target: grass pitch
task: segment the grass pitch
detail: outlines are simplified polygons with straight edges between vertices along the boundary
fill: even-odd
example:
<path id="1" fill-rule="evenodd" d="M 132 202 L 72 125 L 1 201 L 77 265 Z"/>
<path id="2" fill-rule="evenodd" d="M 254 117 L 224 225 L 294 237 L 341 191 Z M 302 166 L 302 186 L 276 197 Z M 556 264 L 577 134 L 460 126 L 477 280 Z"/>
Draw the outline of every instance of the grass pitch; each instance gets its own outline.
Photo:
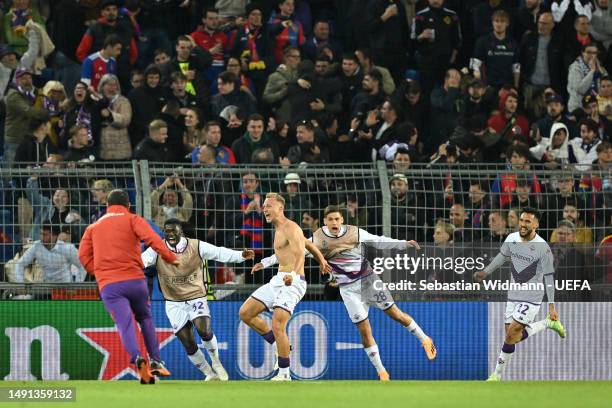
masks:
<path id="1" fill-rule="evenodd" d="M 69 381 L 65 382 L 3 382 L 0 387 L 76 387 L 77 403 L 0 403 L 0 406 L 49 407 L 59 406 L 71 407 L 104 408 L 127 407 L 131 408 L 148 407 L 178 408 L 189 407 L 224 408 L 258 407 L 309 408 L 339 407 L 354 408 L 402 407 L 503 408 L 509 407 L 524 408 L 571 408 L 612 407 L 612 382 L 581 381 L 577 382 L 504 382 L 498 383 L 447 381 L 397 381 L 386 383 L 370 381 L 294 381 L 290 383 L 278 383 L 250 381 L 217 382 L 189 381 L 159 381 L 154 385 L 141 385 L 136 381 Z"/>

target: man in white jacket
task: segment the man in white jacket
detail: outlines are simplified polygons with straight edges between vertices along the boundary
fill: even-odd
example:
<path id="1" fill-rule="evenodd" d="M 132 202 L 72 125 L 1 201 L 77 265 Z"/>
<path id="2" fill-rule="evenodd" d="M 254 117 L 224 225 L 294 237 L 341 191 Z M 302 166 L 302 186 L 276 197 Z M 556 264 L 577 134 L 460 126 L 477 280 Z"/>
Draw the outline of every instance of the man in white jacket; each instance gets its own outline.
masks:
<path id="1" fill-rule="evenodd" d="M 569 130 L 565 124 L 558 122 L 552 125 L 549 138 L 543 137 L 539 143 L 539 144 L 529 149 L 531 153 L 536 159 L 551 163 L 555 162 L 559 164 L 577 163 L 578 160 L 574 152 L 573 145 L 569 145 Z"/>

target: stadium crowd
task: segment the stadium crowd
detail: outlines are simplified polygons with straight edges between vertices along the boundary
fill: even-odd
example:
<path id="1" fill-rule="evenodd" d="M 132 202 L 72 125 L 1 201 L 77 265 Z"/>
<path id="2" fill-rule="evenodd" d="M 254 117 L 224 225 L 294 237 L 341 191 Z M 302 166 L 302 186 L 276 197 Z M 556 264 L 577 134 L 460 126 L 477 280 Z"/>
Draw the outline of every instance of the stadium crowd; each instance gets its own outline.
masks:
<path id="1" fill-rule="evenodd" d="M 67 178 L 58 176 L 64 167 L 128 165 L 132 159 L 203 167 L 197 178 L 183 180 L 176 172 L 152 183 L 152 223 L 161 226 L 168 217 L 185 221 L 185 231 L 211 243 L 237 248 L 269 249 L 270 236 L 262 217 L 262 196 L 269 191 L 283 191 L 288 216 L 310 231 L 321 225 L 320 210 L 329 204 L 345 203 L 348 224 L 381 226 L 375 195 L 378 186 L 354 180 L 308 181 L 295 169 L 306 164 L 364 163 L 379 159 L 389 162 L 393 237 L 433 242 L 442 247 L 457 242 L 500 242 L 517 227 L 518 210 L 527 204 L 545 210 L 542 228 L 552 243 L 596 245 L 611 233 L 612 99 L 612 11 L 608 0 L 519 1 L 397 0 L 291 0 L 269 1 L 225 0 L 124 0 L 15 0 L 4 3 L 0 44 L 0 142 L 4 169 L 48 168 L 48 175 L 2 179 L 3 263 L 15 255 L 8 248 L 28 253 L 26 260 L 48 251 L 54 258 L 73 253 L 85 227 L 106 213 L 106 195 L 115 187 L 130 187 L 129 180 Z M 506 174 L 494 178 L 458 178 L 450 168 L 469 163 L 506 163 L 508 170 L 559 169 L 559 178 Z M 222 179 L 208 171 L 209 167 L 266 164 L 287 169 L 284 178 L 262 180 L 258 171 L 245 170 L 239 180 Z M 66 261 L 61 270 L 45 271 L 45 280 L 60 282 L 84 279 L 79 266 Z M 418 163 L 447 164 L 448 174 L 421 179 L 409 172 Z M 594 255 L 578 251 L 566 256 L 588 258 Z M 338 194 L 347 190 L 365 192 L 361 194 Z M 42 238 L 36 247 L 28 242 Z"/>

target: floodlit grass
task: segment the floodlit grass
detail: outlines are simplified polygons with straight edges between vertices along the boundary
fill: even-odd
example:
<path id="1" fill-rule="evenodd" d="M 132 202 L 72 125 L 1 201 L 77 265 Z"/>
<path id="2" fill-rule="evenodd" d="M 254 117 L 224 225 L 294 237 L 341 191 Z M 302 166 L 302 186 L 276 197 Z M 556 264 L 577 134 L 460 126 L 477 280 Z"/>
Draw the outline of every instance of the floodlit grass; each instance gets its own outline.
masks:
<path id="1" fill-rule="evenodd" d="M 411 407 L 420 408 L 433 407 L 472 408 L 515 407 L 519 408 L 612 407 L 612 382 L 504 382 L 498 383 L 447 381 L 424 382 L 414 381 L 394 381 L 387 383 L 368 381 L 294 381 L 290 383 L 280 383 L 249 381 L 214 382 L 192 381 L 159 381 L 154 385 L 142 385 L 135 381 L 68 381 L 64 382 L 3 382 L 0 387 L 76 387 L 77 402 L 44 404 L 39 402 L 10 404 L 0 403 L 3 406 L 34 406 L 53 407 L 57 406 L 99 408 L 129 407 L 134 408 L 147 407 L 180 408 L 186 407 L 225 408 L 247 407 L 252 408 L 299 407 L 309 408 L 338 407 L 356 408 L 361 407 Z"/>

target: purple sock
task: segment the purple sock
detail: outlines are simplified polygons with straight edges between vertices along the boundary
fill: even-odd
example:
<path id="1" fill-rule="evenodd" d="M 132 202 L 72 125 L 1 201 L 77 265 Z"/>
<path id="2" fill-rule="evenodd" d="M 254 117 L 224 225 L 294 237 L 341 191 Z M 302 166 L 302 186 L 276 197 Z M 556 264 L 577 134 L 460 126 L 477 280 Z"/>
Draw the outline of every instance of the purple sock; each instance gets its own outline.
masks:
<path id="1" fill-rule="evenodd" d="M 515 350 L 515 346 L 514 344 L 510 344 L 504 343 L 502 347 L 502 352 L 510 354 L 514 352 Z"/>
<path id="2" fill-rule="evenodd" d="M 288 357 L 280 357 L 279 355 L 278 360 L 278 364 L 279 368 L 288 368 L 290 365 L 290 358 Z"/>
<path id="3" fill-rule="evenodd" d="M 212 331 L 209 332 L 204 334 L 206 335 L 202 336 L 202 340 L 206 342 L 211 341 L 214 335 Z"/>
<path id="4" fill-rule="evenodd" d="M 529 335 L 527 331 L 525 330 L 524 329 L 522 333 L 522 337 L 521 341 L 525 340 Z"/>
<path id="5" fill-rule="evenodd" d="M 270 331 L 264 334 L 262 334 L 262 336 L 269 344 L 273 344 L 275 342 L 275 338 L 273 333 L 271 329 Z"/>

